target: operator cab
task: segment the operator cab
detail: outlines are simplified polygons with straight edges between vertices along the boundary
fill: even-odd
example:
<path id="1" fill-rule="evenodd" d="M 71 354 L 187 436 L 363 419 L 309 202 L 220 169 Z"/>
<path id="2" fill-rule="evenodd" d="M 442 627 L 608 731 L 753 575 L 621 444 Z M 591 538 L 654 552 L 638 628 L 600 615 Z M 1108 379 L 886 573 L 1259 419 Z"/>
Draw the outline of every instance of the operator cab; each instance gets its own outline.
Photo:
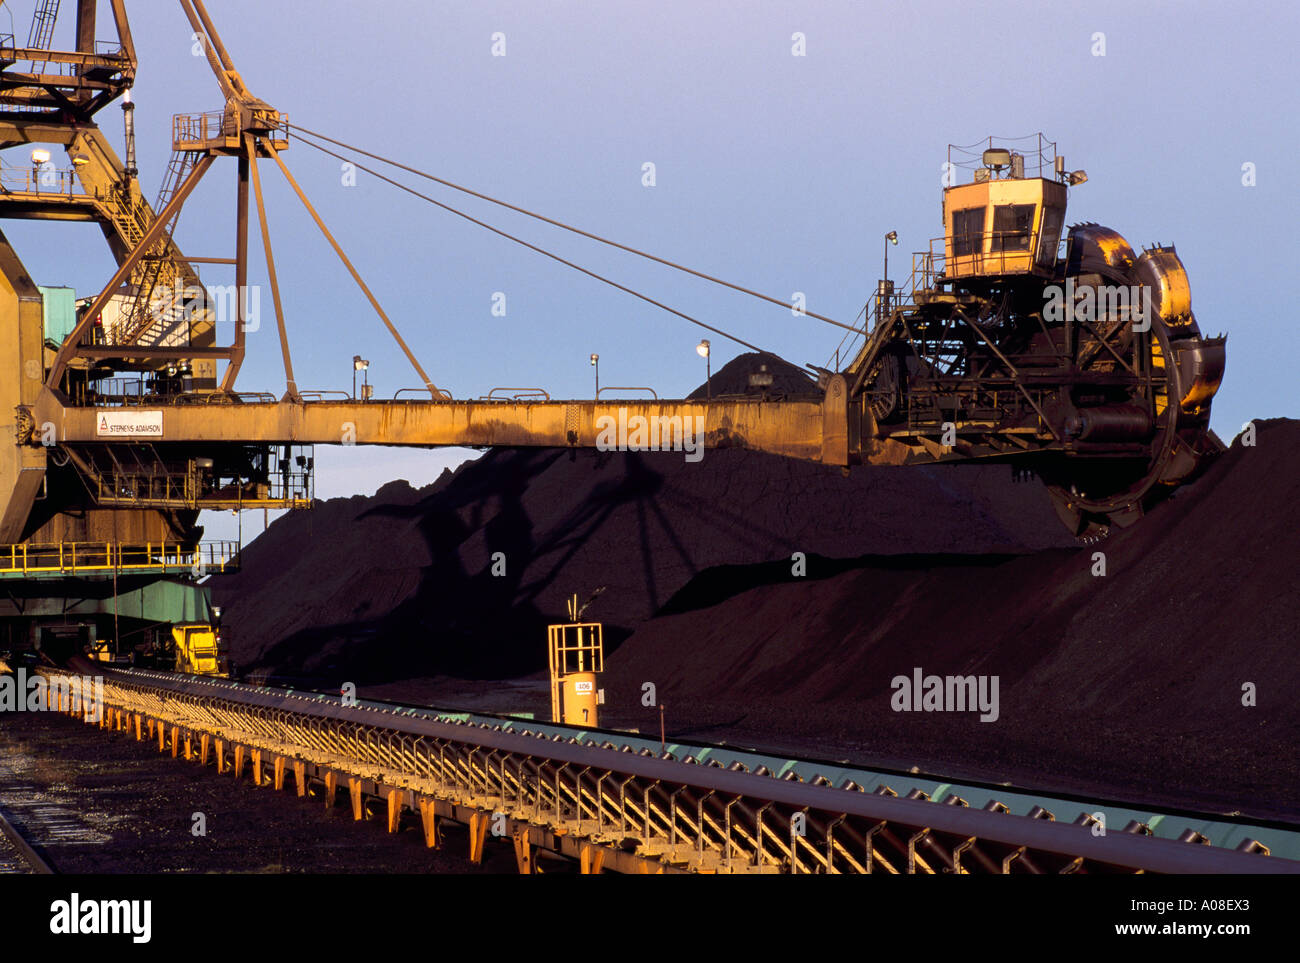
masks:
<path id="1" fill-rule="evenodd" d="M 1055 145 L 1038 137 L 1036 149 L 1021 152 L 994 146 L 991 137 L 970 183 L 945 187 L 943 203 L 944 229 L 944 279 L 960 279 L 1025 274 L 1049 276 L 1055 272 L 1067 198 L 1067 187 L 1087 180 L 1084 171 L 1065 173 L 1063 157 L 1055 154 Z M 962 161 L 970 149 L 950 146 L 948 172 L 973 165 Z"/>

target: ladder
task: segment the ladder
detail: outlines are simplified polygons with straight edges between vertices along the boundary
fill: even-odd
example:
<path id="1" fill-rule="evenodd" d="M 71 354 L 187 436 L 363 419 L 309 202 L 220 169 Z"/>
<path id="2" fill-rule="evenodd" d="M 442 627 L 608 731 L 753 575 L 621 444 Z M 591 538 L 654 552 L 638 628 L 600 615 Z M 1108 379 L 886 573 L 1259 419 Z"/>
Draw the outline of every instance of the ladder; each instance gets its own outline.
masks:
<path id="1" fill-rule="evenodd" d="M 49 50 L 52 40 L 61 0 L 39 0 L 30 30 L 27 46 L 31 49 Z M 33 73 L 38 74 L 42 73 L 46 63 L 33 60 Z"/>

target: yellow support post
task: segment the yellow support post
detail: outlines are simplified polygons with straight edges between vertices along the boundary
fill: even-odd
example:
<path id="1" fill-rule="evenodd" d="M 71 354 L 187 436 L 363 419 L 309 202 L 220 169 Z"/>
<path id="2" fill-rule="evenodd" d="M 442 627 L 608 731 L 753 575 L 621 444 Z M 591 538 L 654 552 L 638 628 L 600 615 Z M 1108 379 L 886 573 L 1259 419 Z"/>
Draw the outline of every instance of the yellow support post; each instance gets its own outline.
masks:
<path id="1" fill-rule="evenodd" d="M 325 791 L 325 809 L 332 809 L 335 803 L 335 799 L 337 788 L 337 774 L 332 770 L 327 770 L 324 775 Z"/>
<path id="2" fill-rule="evenodd" d="M 526 828 L 520 828 L 515 831 L 513 838 L 516 860 L 518 871 L 521 875 L 532 875 L 534 868 L 531 852 L 531 841 Z"/>
<path id="3" fill-rule="evenodd" d="M 364 815 L 362 803 L 361 783 L 360 779 L 353 777 L 349 777 L 348 781 L 352 812 L 354 821 L 361 821 Z"/>
<path id="4" fill-rule="evenodd" d="M 469 828 L 469 860 L 475 864 L 481 864 L 483 856 L 486 837 L 490 818 L 489 814 L 476 812 L 471 814 Z"/>
<path id="5" fill-rule="evenodd" d="M 283 790 L 285 771 L 285 765 L 286 761 L 284 757 L 277 755 L 274 760 L 273 765 L 273 787 L 276 792 Z"/>
<path id="6" fill-rule="evenodd" d="M 387 793 L 387 830 L 390 834 L 398 832 L 400 824 L 401 804 L 400 790 L 390 788 Z"/>
<path id="7" fill-rule="evenodd" d="M 296 791 L 297 797 L 305 797 L 307 790 L 306 775 L 304 762 L 300 760 L 295 760 L 293 766 L 295 775 Z"/>
<path id="8" fill-rule="evenodd" d="M 439 849 L 441 845 L 440 831 L 434 801 L 424 797 L 420 798 L 419 805 L 426 846 L 426 848 Z"/>

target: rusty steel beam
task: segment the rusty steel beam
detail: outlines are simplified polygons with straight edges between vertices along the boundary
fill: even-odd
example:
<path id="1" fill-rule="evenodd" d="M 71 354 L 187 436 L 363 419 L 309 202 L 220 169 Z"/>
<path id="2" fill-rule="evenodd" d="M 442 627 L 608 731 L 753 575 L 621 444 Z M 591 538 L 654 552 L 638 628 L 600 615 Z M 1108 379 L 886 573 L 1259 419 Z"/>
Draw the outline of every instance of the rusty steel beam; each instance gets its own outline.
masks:
<path id="1" fill-rule="evenodd" d="M 838 465 L 849 464 L 846 431 L 826 432 L 824 405 L 817 401 L 696 401 L 444 402 L 404 401 L 206 404 L 160 406 L 164 435 L 154 443 L 179 442 L 307 444 L 359 444 L 425 447 L 453 446 L 570 447 L 684 451 L 697 442 L 697 425 L 703 428 L 703 448 L 741 447 Z M 32 410 L 35 424 L 53 423 L 60 443 L 107 442 L 97 431 L 99 413 L 128 411 L 132 408 L 66 407 L 48 390 Z M 648 434 L 638 439 L 630 433 L 644 423 Z M 651 427 L 661 430 L 658 443 L 648 433 Z M 160 354 L 156 349 L 138 349 L 141 355 Z M 689 444 L 682 428 L 690 425 Z M 620 435 L 619 424 L 631 430 Z M 176 350 L 193 355 L 192 348 Z"/>
<path id="2" fill-rule="evenodd" d="M 265 259 L 272 295 L 282 353 L 286 382 L 286 393 L 283 400 L 297 402 L 301 400 L 294 374 L 280 289 L 261 185 L 252 135 L 245 134 L 248 155 L 252 160 L 250 167 L 262 238 Z M 243 297 L 237 294 L 242 317 Z M 242 290 L 237 283 L 237 292 Z"/>
<path id="3" fill-rule="evenodd" d="M 96 36 L 96 20 L 98 0 L 78 0 L 76 20 L 77 50 L 88 53 L 94 53 Z"/>

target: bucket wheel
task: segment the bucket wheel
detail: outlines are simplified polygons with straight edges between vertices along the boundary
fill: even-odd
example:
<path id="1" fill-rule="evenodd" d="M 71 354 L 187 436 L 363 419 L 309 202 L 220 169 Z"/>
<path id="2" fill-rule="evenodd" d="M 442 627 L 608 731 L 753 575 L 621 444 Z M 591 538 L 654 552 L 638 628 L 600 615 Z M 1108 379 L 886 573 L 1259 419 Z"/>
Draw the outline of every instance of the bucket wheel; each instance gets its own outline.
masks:
<path id="1" fill-rule="evenodd" d="M 1140 457 L 1101 460 L 1065 458 L 1041 472 L 1059 516 L 1076 536 L 1086 541 L 1105 537 L 1111 525 L 1129 526 L 1182 482 L 1194 476 L 1222 448 L 1209 430 L 1209 403 L 1223 374 L 1224 339 L 1203 339 L 1190 310 L 1189 295 L 1181 305 L 1171 304 L 1166 277 L 1185 285 L 1181 264 L 1171 249 L 1152 249 L 1138 258 L 1118 234 L 1096 225 L 1082 225 L 1072 230 L 1076 253 L 1071 272 L 1100 274 L 1107 284 L 1123 285 L 1133 290 L 1155 288 L 1148 314 L 1151 326 L 1141 333 L 1133 325 L 1118 342 L 1122 361 L 1145 375 L 1144 383 L 1131 397 L 1129 403 L 1147 410 L 1154 426 Z M 1102 352 L 1092 353 L 1094 363 Z"/>

